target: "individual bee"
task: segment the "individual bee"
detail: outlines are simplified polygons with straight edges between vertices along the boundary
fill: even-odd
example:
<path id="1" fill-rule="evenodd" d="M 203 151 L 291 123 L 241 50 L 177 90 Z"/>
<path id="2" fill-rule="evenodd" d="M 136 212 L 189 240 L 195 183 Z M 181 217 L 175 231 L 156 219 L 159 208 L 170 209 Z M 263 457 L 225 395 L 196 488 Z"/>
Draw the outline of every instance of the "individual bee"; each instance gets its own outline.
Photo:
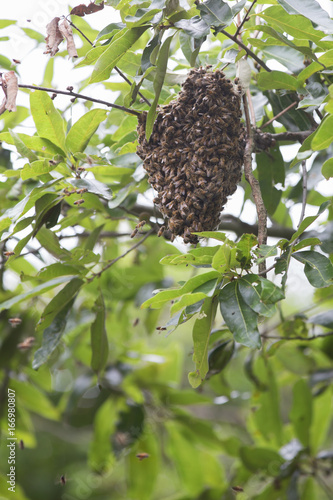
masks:
<path id="1" fill-rule="evenodd" d="M 163 226 L 165 225 L 161 226 L 157 234 L 158 237 L 161 237 L 163 234 L 165 230 L 165 226 Z"/>
<path id="2" fill-rule="evenodd" d="M 136 456 L 139 460 L 140 461 L 144 460 L 145 459 L 149 458 L 150 455 L 149 454 L 145 452 L 141 452 L 141 453 L 136 454 Z"/>
<path id="3" fill-rule="evenodd" d="M 161 331 L 165 331 L 168 329 L 166 327 L 162 327 L 158 326 L 157 328 L 156 326 L 156 330 Z"/>
<path id="4" fill-rule="evenodd" d="M 10 318 L 8 321 L 12 327 L 15 327 L 21 324 L 22 323 L 22 319 L 21 319 L 17 317 L 13 317 L 15 318 Z"/>
<path id="5" fill-rule="evenodd" d="M 84 203 L 85 201 L 85 200 L 81 198 L 82 199 L 79 199 L 75 201 L 74 200 L 74 205 L 77 205 L 78 206 Z"/>
<path id="6" fill-rule="evenodd" d="M 33 337 L 27 337 L 24 341 L 18 344 L 17 347 L 18 349 L 24 351 L 24 350 L 28 350 L 33 346 L 35 342 L 35 338 Z"/>
<path id="7" fill-rule="evenodd" d="M 86 188 L 81 188 L 76 190 L 77 194 L 82 194 L 88 192 L 88 189 Z"/>
<path id="8" fill-rule="evenodd" d="M 15 255 L 15 252 L 11 251 L 6 251 L 3 253 L 6 258 L 10 258 L 8 257 Z"/>

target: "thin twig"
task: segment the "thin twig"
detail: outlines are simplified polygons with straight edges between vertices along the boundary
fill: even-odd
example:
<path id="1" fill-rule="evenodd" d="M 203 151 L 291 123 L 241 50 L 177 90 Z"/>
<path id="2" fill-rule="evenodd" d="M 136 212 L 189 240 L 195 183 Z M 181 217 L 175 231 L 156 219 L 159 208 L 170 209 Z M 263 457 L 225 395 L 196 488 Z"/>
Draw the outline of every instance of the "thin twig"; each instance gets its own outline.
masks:
<path id="1" fill-rule="evenodd" d="M 302 207 L 299 222 L 297 228 L 298 230 L 304 218 L 307 200 L 307 176 L 306 163 L 304 159 L 302 162 Z"/>
<path id="2" fill-rule="evenodd" d="M 104 271 L 108 269 L 118 261 L 126 256 L 131 252 L 140 246 L 149 236 L 155 232 L 155 231 L 156 230 L 152 229 L 147 232 L 143 238 L 142 238 L 134 245 L 125 252 L 116 258 L 110 261 L 102 270 L 97 273 L 95 273 L 89 280 L 88 278 L 88 282 L 90 282 L 97 277 L 100 277 Z"/>
<path id="3" fill-rule="evenodd" d="M 128 113 L 139 117 L 141 114 L 141 112 L 127 108 L 126 107 L 114 104 L 107 101 L 97 99 L 70 91 L 64 91 L 51 88 L 42 87 L 30 85 L 20 84 L 17 86 L 20 88 L 25 88 L 34 90 L 38 90 L 52 93 L 66 95 L 80 99 L 82 99 L 101 104 L 124 111 Z"/>
<path id="4" fill-rule="evenodd" d="M 274 264 L 268 268 L 263 270 L 263 271 L 257 273 L 257 275 L 267 275 L 265 274 L 274 269 L 275 269 L 276 265 L 276 263 Z"/>
<path id="5" fill-rule="evenodd" d="M 276 141 L 298 141 L 302 144 L 306 138 L 314 132 L 314 130 L 306 130 L 308 131 L 290 132 L 289 131 L 275 134 L 269 134 L 270 137 Z"/>
<path id="6" fill-rule="evenodd" d="M 259 57 L 237 38 L 233 35 L 230 34 L 226 31 L 222 29 L 219 31 L 232 40 L 237 44 L 243 49 L 247 52 L 246 53 L 250 56 L 261 66 L 268 72 L 271 72 L 271 69 L 266 66 L 266 65 Z"/>
<path id="7" fill-rule="evenodd" d="M 69 20 L 70 25 L 80 33 L 88 42 L 91 46 L 95 47 L 94 43 L 75 25 L 74 24 L 73 22 Z M 131 82 L 121 70 L 116 66 L 114 68 L 123 79 L 131 86 L 132 84 Z M 151 104 L 147 98 L 139 91 L 138 94 L 144 100 L 148 106 L 151 106 Z"/>
<path id="8" fill-rule="evenodd" d="M 257 1 L 258 0 L 253 0 L 252 4 L 251 4 L 246 13 L 242 21 L 238 27 L 234 36 L 237 37 L 246 21 L 250 20 L 249 19 L 248 16 L 251 10 Z"/>
<path id="9" fill-rule="evenodd" d="M 278 336 L 263 334 L 261 334 L 261 337 L 270 340 L 268 339 L 281 340 L 293 340 L 310 341 L 315 340 L 319 338 L 323 338 L 333 336 L 333 332 L 330 332 L 326 333 L 315 335 L 309 337 L 293 336 L 290 337 Z"/>
<path id="10" fill-rule="evenodd" d="M 252 170 L 252 153 L 254 144 L 253 137 L 253 132 L 250 119 L 246 95 L 243 95 L 243 101 L 248 135 L 247 140 L 244 157 L 244 171 L 246 180 L 250 185 L 256 208 L 258 219 L 258 245 L 266 244 L 267 240 L 267 212 L 263 200 L 260 188 L 259 182 L 255 177 Z M 265 276 L 266 263 L 264 259 L 259 265 L 259 272 Z"/>
<path id="11" fill-rule="evenodd" d="M 288 111 L 293 107 L 297 105 L 298 103 L 298 101 L 295 101 L 286 108 L 276 115 L 271 119 L 267 122 L 264 123 L 260 128 L 261 130 L 268 126 L 269 125 L 275 120 L 276 120 Z"/>

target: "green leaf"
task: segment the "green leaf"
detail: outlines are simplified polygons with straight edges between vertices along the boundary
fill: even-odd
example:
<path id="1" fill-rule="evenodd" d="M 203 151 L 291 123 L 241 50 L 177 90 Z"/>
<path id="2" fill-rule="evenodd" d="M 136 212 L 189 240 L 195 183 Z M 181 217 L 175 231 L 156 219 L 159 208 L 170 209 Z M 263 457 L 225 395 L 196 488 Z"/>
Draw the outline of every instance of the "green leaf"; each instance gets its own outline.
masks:
<path id="1" fill-rule="evenodd" d="M 332 387 L 328 387 L 322 394 L 320 394 L 313 399 L 313 410 L 312 423 L 310 435 L 311 451 L 313 456 L 323 444 L 325 440 L 332 421 Z"/>
<path id="2" fill-rule="evenodd" d="M 17 404 L 47 419 L 54 420 L 59 420 L 59 411 L 42 391 L 30 382 L 25 381 L 21 381 L 16 378 L 11 378 L 10 384 L 10 388 L 14 390 L 16 394 L 17 400 Z"/>
<path id="3" fill-rule="evenodd" d="M 189 279 L 183 286 L 177 289 L 162 291 L 158 293 L 153 297 L 144 302 L 140 307 L 144 309 L 150 307 L 155 308 L 159 308 L 169 301 L 191 292 L 200 286 L 209 281 L 219 277 L 221 275 L 216 271 L 212 271 L 194 277 Z"/>
<path id="4" fill-rule="evenodd" d="M 39 153 L 46 156 L 47 155 L 52 157 L 56 155 L 62 155 L 64 154 L 61 149 L 60 149 L 48 140 L 37 136 L 30 136 L 26 134 L 16 134 L 17 136 L 28 148 L 38 152 Z M 15 144 L 15 143 L 9 132 L 4 132 L 0 134 L 0 139 L 10 144 Z"/>
<path id="5" fill-rule="evenodd" d="M 193 360 L 195 363 L 196 370 L 188 374 L 189 381 L 192 387 L 195 388 L 199 386 L 204 379 L 209 369 L 208 362 L 208 351 L 209 341 L 212 323 L 215 318 L 215 314 L 217 306 L 217 302 L 216 298 L 206 298 L 200 312 L 199 316 L 196 320 L 192 332 L 194 347 Z"/>
<path id="6" fill-rule="evenodd" d="M 331 31 L 333 30 L 333 22 L 330 18 L 328 14 L 320 5 L 317 1 L 311 0 L 277 0 L 280 5 L 285 9 L 288 14 L 295 15 L 302 15 L 310 20 L 314 23 Z"/>
<path id="7" fill-rule="evenodd" d="M 33 369 L 37 370 L 40 366 L 46 362 L 49 357 L 59 344 L 62 336 L 65 330 L 69 314 L 72 308 L 75 299 L 67 303 L 54 318 L 51 324 L 44 330 L 43 335 L 42 345 L 35 353 L 34 358 L 32 364 Z"/>
<path id="8" fill-rule="evenodd" d="M 280 413 L 279 402 L 279 396 L 278 387 L 275 375 L 270 362 L 260 357 L 257 361 L 256 372 L 260 372 L 260 380 L 264 380 L 267 388 L 263 392 L 257 391 L 253 392 L 252 404 L 254 408 L 256 408 L 252 416 L 253 420 L 253 424 L 256 428 L 255 432 L 258 439 L 262 438 L 271 446 L 281 447 L 283 443 L 282 437 L 283 433 L 283 427 Z"/>
<path id="9" fill-rule="evenodd" d="M 37 155 L 30 150 L 24 143 L 21 139 L 19 135 L 13 131 L 9 129 L 9 131 L 14 141 L 15 146 L 18 152 L 23 158 L 28 158 L 29 162 L 33 162 L 38 159 Z"/>
<path id="10" fill-rule="evenodd" d="M 94 420 L 94 430 L 93 437 L 90 443 L 89 456 L 89 465 L 95 472 L 100 473 L 108 471 L 114 462 L 114 457 L 111 448 L 111 443 L 110 436 L 114 434 L 116 428 L 116 424 L 118 419 L 119 403 L 110 398 L 102 404 L 96 413 Z"/>
<path id="11" fill-rule="evenodd" d="M 71 128 L 66 138 L 66 145 L 68 149 L 72 153 L 80 152 L 84 151 L 88 144 L 91 138 L 96 131 L 100 123 L 106 119 L 107 113 L 104 109 L 93 109 L 81 117 Z"/>
<path id="12" fill-rule="evenodd" d="M 297 90 L 299 86 L 297 79 L 290 75 L 286 73 L 279 71 L 273 71 L 269 72 L 263 72 L 259 73 L 258 78 L 258 86 L 264 90 L 273 89 L 278 89 Z"/>
<path id="13" fill-rule="evenodd" d="M 300 242 L 293 247 L 293 249 L 295 252 L 309 246 L 321 245 L 322 243 L 320 239 L 315 237 L 313 238 L 305 238 L 305 239 L 300 241 Z"/>
<path id="14" fill-rule="evenodd" d="M 53 256 L 58 259 L 65 260 L 71 258 L 71 253 L 60 245 L 59 240 L 55 233 L 46 227 L 42 227 L 36 235 L 36 237 L 41 245 Z"/>
<path id="15" fill-rule="evenodd" d="M 66 151 L 64 122 L 60 114 L 54 106 L 53 102 L 46 92 L 40 91 L 35 91 L 30 93 L 30 103 L 32 116 L 34 120 L 38 134 L 41 137 L 47 139 L 57 146 L 65 153 Z"/>
<path id="16" fill-rule="evenodd" d="M 89 83 L 96 83 L 108 79 L 113 69 L 121 58 L 141 36 L 146 31 L 149 26 L 144 26 L 142 27 L 137 27 L 130 29 L 124 29 L 119 32 L 120 36 L 109 44 L 108 48 L 101 54 L 96 63 L 91 77 Z"/>
<path id="17" fill-rule="evenodd" d="M 304 270 L 306 276 L 308 280 L 313 287 L 318 288 L 327 287 L 333 284 L 333 266 L 331 262 L 328 258 L 321 254 L 317 252 L 313 251 L 303 251 L 301 252 L 293 253 L 292 256 L 294 258 L 305 265 Z"/>
<path id="18" fill-rule="evenodd" d="M 157 61 L 156 66 L 156 72 L 153 85 L 154 85 L 154 89 L 155 97 L 153 102 L 149 109 L 147 116 L 146 123 L 146 136 L 147 142 L 151 135 L 156 116 L 156 110 L 163 85 L 169 56 L 169 51 L 171 42 L 174 35 L 167 38 L 164 42 L 160 50 Z"/>
<path id="19" fill-rule="evenodd" d="M 80 289 L 84 283 L 82 279 L 76 278 L 72 278 L 62 289 L 58 294 L 53 297 L 42 313 L 40 320 L 38 324 L 38 329 L 44 328 L 42 329 L 48 328 L 54 319 L 54 318 L 68 303 L 73 301 Z"/>
<path id="20" fill-rule="evenodd" d="M 209 370 L 206 377 L 211 376 L 221 372 L 229 363 L 233 355 L 235 346 L 235 342 L 229 339 L 220 344 L 209 352 L 208 361 L 209 366 Z"/>
<path id="21" fill-rule="evenodd" d="M 326 311 L 310 317 L 307 321 L 310 323 L 323 326 L 327 328 L 333 329 L 333 310 L 329 310 L 327 311 Z"/>
<path id="22" fill-rule="evenodd" d="M 172 315 L 190 305 L 196 304 L 198 302 L 206 298 L 207 294 L 200 292 L 196 293 L 194 292 L 192 293 L 183 295 L 180 299 L 179 301 L 175 302 L 172 306 L 170 310 L 170 312 Z M 216 284 L 216 280 L 214 280 L 215 282 Z"/>
<path id="23" fill-rule="evenodd" d="M 278 476 L 281 466 L 284 462 L 284 460 L 279 453 L 271 449 L 267 448 L 257 448 L 248 446 L 244 446 L 240 448 L 239 453 L 241 459 L 246 468 L 250 470 L 251 472 L 264 471 L 271 476 Z"/>
<path id="24" fill-rule="evenodd" d="M 233 18 L 233 14 L 231 9 L 228 4 L 221 0 L 217 2 L 216 0 L 206 0 L 205 2 L 199 3 L 197 7 L 200 12 L 201 17 L 207 25 L 216 27 L 224 27 L 230 24 Z"/>
<path id="25" fill-rule="evenodd" d="M 325 149 L 332 143 L 333 139 L 333 115 L 330 115 L 324 119 L 321 123 L 319 127 L 316 131 L 311 143 L 311 146 L 314 151 Z"/>
<path id="26" fill-rule="evenodd" d="M 164 6 L 164 0 L 153 0 L 148 8 L 139 8 L 136 12 L 134 16 L 126 16 L 125 21 L 127 26 L 132 28 L 134 27 L 141 26 L 149 21 L 153 19 L 156 14 L 160 13 Z M 157 18 L 160 22 L 162 16 L 157 16 Z"/>
<path id="27" fill-rule="evenodd" d="M 54 170 L 55 166 L 50 164 L 48 160 L 38 160 L 28 164 L 26 164 L 20 172 L 21 180 L 25 180 L 43 175 L 48 173 Z"/>
<path id="28" fill-rule="evenodd" d="M 326 160 L 323 165 L 321 171 L 322 174 L 326 179 L 327 180 L 332 177 L 333 177 L 333 158 L 329 158 L 331 159 Z"/>
<path id="29" fill-rule="evenodd" d="M 252 308 L 247 305 L 240 292 L 237 281 L 233 281 L 224 286 L 220 292 L 219 298 L 221 313 L 228 327 L 233 334 L 236 341 L 251 348 L 259 348 L 261 345 L 261 341 L 258 329 L 258 315 L 254 312 Z"/>
<path id="30" fill-rule="evenodd" d="M 107 200 L 112 200 L 112 194 L 110 188 L 105 184 L 95 179 L 83 178 L 85 179 L 68 178 L 67 181 L 76 188 L 80 189 L 84 188 L 88 190 L 88 193 L 92 193 L 97 195 Z"/>
<path id="31" fill-rule="evenodd" d="M 237 245 L 237 259 L 243 268 L 248 268 L 251 266 L 252 258 L 252 248 L 258 243 L 257 238 L 255 235 L 247 233 L 242 235 Z"/>
<path id="32" fill-rule="evenodd" d="M 198 16 L 195 16 L 190 19 L 183 19 L 175 23 L 175 27 L 182 29 L 186 33 L 191 37 L 195 39 L 200 39 L 207 36 L 210 32 L 210 28 L 202 18 Z"/>
<path id="33" fill-rule="evenodd" d="M 23 300 L 34 297 L 42 293 L 44 293 L 57 286 L 70 280 L 72 276 L 63 276 L 54 279 L 42 284 L 37 286 L 30 290 L 24 293 L 13 297 L 0 304 L 0 312 L 6 309 L 10 309 L 12 306 L 17 304 Z"/>
<path id="34" fill-rule="evenodd" d="M 315 29 L 310 20 L 303 17 L 305 14 L 303 9 L 300 15 L 291 15 L 279 6 L 271 6 L 258 15 L 266 20 L 271 25 L 276 26 L 283 32 L 285 32 L 294 37 L 295 39 L 308 41 L 310 40 L 314 42 L 318 45 L 320 45 L 320 40 L 325 37 L 325 33 Z"/>
<path id="35" fill-rule="evenodd" d="M 240 294 L 245 303 L 254 311 L 257 313 L 267 317 L 271 317 L 275 312 L 275 308 L 270 304 L 266 304 L 263 300 L 261 296 L 261 288 L 258 284 L 256 287 L 255 283 L 256 278 L 253 274 L 238 280 L 238 286 Z"/>
<path id="36" fill-rule="evenodd" d="M 290 240 L 290 244 L 297 240 L 312 223 L 327 209 L 330 204 L 329 200 L 320 206 L 316 215 L 306 217 L 301 223 L 298 229 L 292 236 Z"/>
<path id="37" fill-rule="evenodd" d="M 17 21 L 15 20 L 6 20 L 2 19 L 1 21 L 0 19 L 0 29 L 3 29 L 9 26 L 17 23 Z"/>
<path id="38" fill-rule="evenodd" d="M 304 379 L 300 379 L 295 384 L 293 388 L 293 404 L 289 416 L 294 428 L 296 436 L 305 447 L 309 447 L 310 437 L 310 430 L 312 419 L 312 395 L 308 383 Z"/>
<path id="39" fill-rule="evenodd" d="M 93 309 L 96 315 L 94 321 L 91 326 L 91 342 L 92 352 L 91 367 L 95 372 L 99 373 L 104 369 L 107 362 L 108 356 L 108 349 L 109 351 L 107 334 L 105 324 L 106 317 L 106 313 L 104 301 L 102 293 L 100 293 L 96 301 Z"/>
<path id="40" fill-rule="evenodd" d="M 204 232 L 197 232 L 191 233 L 202 237 L 216 239 L 216 240 L 223 241 L 223 242 L 227 239 L 226 234 L 218 231 L 206 231 Z"/>

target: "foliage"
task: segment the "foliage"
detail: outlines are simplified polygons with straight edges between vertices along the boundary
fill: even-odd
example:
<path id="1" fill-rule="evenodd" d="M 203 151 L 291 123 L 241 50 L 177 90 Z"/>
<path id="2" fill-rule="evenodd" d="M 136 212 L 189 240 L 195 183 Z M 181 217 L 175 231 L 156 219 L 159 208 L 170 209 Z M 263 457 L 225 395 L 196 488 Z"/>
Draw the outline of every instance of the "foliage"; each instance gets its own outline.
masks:
<path id="1" fill-rule="evenodd" d="M 317 499 L 332 498 L 332 436 L 333 316 L 329 309 L 333 295 L 332 236 L 333 232 L 331 198 L 324 195 L 327 181 L 333 176 L 332 162 L 333 120 L 333 22 L 315 0 L 290 0 L 239 2 L 175 0 L 131 1 L 108 0 L 77 8 L 70 16 L 79 57 L 73 68 L 87 68 L 90 77 L 79 82 L 79 90 L 41 89 L 20 81 L 18 64 L 15 68 L 21 91 L 29 93 L 30 105 L 2 115 L 0 162 L 1 173 L 0 406 L 3 443 L 8 435 L 7 388 L 15 391 L 16 403 L 16 461 L 17 499 L 139 499 L 210 500 L 238 498 L 265 499 Z M 248 130 L 247 143 L 253 162 L 239 188 L 239 217 L 223 216 L 218 230 L 197 233 L 201 241 L 197 247 L 171 243 L 168 231 L 158 238 L 163 221 L 154 204 L 137 150 L 137 116 L 147 110 L 146 135 L 151 134 L 158 107 L 173 100 L 191 67 L 205 65 L 223 69 L 231 80 L 238 74 L 243 89 L 244 119 Z M 297 268 L 313 291 L 313 302 L 305 310 L 301 298 L 291 295 L 288 285 Z M 83 15 L 101 11 L 108 21 L 103 30 L 96 32 Z M 7 459 L 3 453 L 0 498 L 8 498 Z M 260 228 L 247 223 L 248 206 L 257 210 Z M 25 27 L 24 34 L 43 47 L 43 35 Z M 53 81 L 53 64 L 47 63 L 42 87 Z M 68 106 L 57 108 L 57 93 L 68 95 Z M 111 101 L 97 99 L 95 90 L 103 86 Z M 12 70 L 11 60 L 1 54 L 0 62 L 4 70 Z M 285 145 L 293 145 L 293 160 L 286 160 Z M 1 21 L 0 28 L 5 29 L 16 21 Z M 59 51 L 54 58 L 65 58 L 66 51 Z M 29 116 L 35 132 L 29 134 Z M 73 110 L 81 117 L 72 121 Z"/>

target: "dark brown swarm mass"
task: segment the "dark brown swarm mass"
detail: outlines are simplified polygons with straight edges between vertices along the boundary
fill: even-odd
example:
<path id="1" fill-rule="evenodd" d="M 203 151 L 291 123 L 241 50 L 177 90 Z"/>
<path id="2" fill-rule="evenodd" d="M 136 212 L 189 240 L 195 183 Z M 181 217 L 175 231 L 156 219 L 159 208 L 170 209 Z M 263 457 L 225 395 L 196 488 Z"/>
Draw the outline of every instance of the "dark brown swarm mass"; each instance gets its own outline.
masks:
<path id="1" fill-rule="evenodd" d="M 229 196 L 235 191 L 240 180 L 244 153 L 244 128 L 241 122 L 240 94 L 220 69 L 214 72 L 200 68 L 191 70 L 177 98 L 159 110 L 150 140 L 146 141 L 145 133 L 146 113 L 140 115 L 138 128 L 139 142 L 137 153 L 144 161 L 144 167 L 149 176 L 148 181 L 158 194 L 154 201 L 168 221 L 168 226 L 173 238 L 180 234 L 186 243 L 195 243 L 199 240 L 192 232 L 214 230 L 219 224 L 221 211 Z"/>

